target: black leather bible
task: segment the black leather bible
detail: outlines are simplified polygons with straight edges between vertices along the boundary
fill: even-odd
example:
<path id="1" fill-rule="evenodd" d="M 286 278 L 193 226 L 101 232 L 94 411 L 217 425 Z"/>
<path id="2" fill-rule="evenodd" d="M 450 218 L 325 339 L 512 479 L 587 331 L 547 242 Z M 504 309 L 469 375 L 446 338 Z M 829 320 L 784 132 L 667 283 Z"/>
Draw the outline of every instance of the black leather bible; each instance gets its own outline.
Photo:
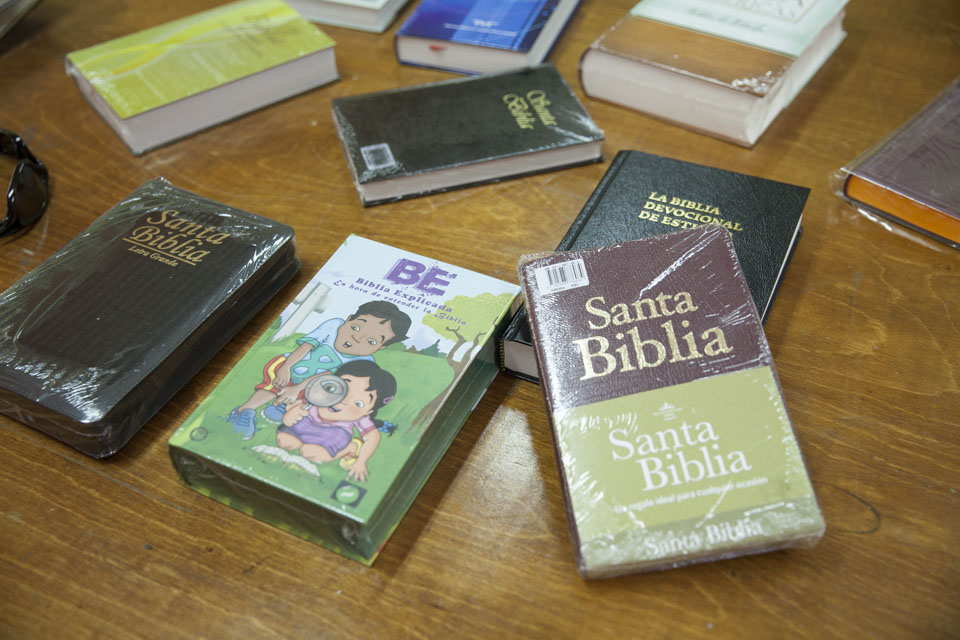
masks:
<path id="1" fill-rule="evenodd" d="M 552 63 L 521 70 L 452 80 L 348 97 L 333 99 L 333 118 L 363 205 L 371 205 L 571 166 L 600 161 L 603 135 Z"/>

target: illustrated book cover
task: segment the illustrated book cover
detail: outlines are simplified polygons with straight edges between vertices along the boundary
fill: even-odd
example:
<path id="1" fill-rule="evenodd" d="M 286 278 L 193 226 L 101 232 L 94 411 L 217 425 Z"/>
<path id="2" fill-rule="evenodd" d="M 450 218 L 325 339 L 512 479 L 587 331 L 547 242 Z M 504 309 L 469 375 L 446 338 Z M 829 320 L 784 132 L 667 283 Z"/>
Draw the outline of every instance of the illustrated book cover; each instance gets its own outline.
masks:
<path id="1" fill-rule="evenodd" d="M 408 0 L 286 0 L 288 4 L 307 19 L 314 22 L 380 33 L 387 29 Z"/>
<path id="2" fill-rule="evenodd" d="M 542 63 L 579 4 L 581 0 L 422 0 L 396 34 L 396 52 L 399 62 L 463 73 L 489 73 L 526 67 Z"/>
<path id="3" fill-rule="evenodd" d="M 66 58 L 67 73 L 74 77 L 83 95 L 136 155 L 156 147 L 332 81 L 338 77 L 332 40 L 281 0 L 242 0 L 71 53 Z"/>
<path id="4" fill-rule="evenodd" d="M 960 78 L 957 78 L 929 104 L 889 136 L 839 172 L 834 178 L 834 191 L 856 205 L 904 225 L 956 248 L 960 248 L 960 129 Z"/>
<path id="5" fill-rule="evenodd" d="M 173 463 L 187 487 L 362 563 L 371 564 L 498 371 L 495 348 L 519 288 L 487 276 L 359 237 L 351 235 L 169 440 Z"/>
<path id="6" fill-rule="evenodd" d="M 775 118 L 789 104 L 846 37 L 842 24 L 846 0 L 799 0 L 795 2 L 746 2 L 742 0 L 642 0 L 621 20 L 602 35 L 584 52 L 580 64 L 581 85 L 587 95 L 619 104 L 663 120 L 745 146 L 752 146 Z"/>
<path id="7" fill-rule="evenodd" d="M 162 178 L 144 183 L 0 296 L 0 412 L 40 430 L 93 457 L 106 457 L 118 451 L 299 269 L 292 228 L 177 188 Z"/>
<path id="8" fill-rule="evenodd" d="M 522 262 L 519 269 L 542 373 L 542 388 L 552 428 L 578 570 L 586 578 L 609 577 L 816 543 L 826 528 L 785 405 L 767 341 L 727 230 L 714 224 L 597 249 L 558 253 Z"/>
<path id="9" fill-rule="evenodd" d="M 809 193 L 808 188 L 636 151 L 620 151 L 558 246 L 558 251 L 599 247 L 708 224 L 719 224 L 730 232 L 755 305 L 762 320 L 769 314 L 773 300 L 800 234 L 803 209 Z M 503 368 L 515 375 L 536 382 L 538 373 L 526 311 L 522 307 L 508 326 L 502 345 Z"/>
<path id="10" fill-rule="evenodd" d="M 355 96 L 333 99 L 333 117 L 354 182 L 364 205 L 371 205 L 571 166 L 601 161 L 602 133 L 552 64 L 546 64 L 522 70 L 464 78 Z"/>

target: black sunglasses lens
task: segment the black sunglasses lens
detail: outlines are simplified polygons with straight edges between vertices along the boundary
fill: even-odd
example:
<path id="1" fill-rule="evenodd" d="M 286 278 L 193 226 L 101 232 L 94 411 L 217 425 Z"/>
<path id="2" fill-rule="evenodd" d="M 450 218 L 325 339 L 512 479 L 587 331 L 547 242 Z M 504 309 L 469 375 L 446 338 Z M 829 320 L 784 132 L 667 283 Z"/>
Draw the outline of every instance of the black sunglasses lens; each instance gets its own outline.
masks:
<path id="1" fill-rule="evenodd" d="M 16 157 L 18 156 L 16 143 L 17 137 L 15 134 L 4 129 L 0 129 L 0 153 Z"/>
<path id="2" fill-rule="evenodd" d="M 11 195 L 8 199 L 8 204 L 20 226 L 26 226 L 36 221 L 43 213 L 47 204 L 47 187 L 37 167 L 24 161 L 18 165 L 11 180 Z"/>

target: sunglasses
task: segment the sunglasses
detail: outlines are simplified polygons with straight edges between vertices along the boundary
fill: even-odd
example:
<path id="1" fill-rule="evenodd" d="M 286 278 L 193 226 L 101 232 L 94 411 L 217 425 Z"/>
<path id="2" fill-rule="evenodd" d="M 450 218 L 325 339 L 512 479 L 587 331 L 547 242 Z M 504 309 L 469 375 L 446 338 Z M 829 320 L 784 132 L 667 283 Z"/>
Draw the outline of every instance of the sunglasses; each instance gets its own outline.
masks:
<path id="1" fill-rule="evenodd" d="M 7 192 L 6 203 L 6 215 L 0 222 L 0 236 L 15 232 L 36 222 L 43 214 L 47 206 L 49 198 L 49 188 L 48 171 L 44 164 L 37 159 L 20 136 L 8 130 L 0 128 L 0 153 L 19 159 L 13 172 Z"/>

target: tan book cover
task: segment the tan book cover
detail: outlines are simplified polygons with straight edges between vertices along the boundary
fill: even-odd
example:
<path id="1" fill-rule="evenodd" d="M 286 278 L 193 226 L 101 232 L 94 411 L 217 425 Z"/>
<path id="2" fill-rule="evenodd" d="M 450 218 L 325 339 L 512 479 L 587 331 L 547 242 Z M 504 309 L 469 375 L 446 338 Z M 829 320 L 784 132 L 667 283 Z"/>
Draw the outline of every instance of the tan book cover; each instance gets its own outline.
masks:
<path id="1" fill-rule="evenodd" d="M 749 147 L 755 143 L 780 112 L 785 109 L 844 39 L 843 22 L 845 0 L 801 0 L 795 3 L 754 3 L 743 0 L 643 0 L 584 51 L 580 64 L 580 80 L 586 95 L 625 106 L 671 123 Z"/>

